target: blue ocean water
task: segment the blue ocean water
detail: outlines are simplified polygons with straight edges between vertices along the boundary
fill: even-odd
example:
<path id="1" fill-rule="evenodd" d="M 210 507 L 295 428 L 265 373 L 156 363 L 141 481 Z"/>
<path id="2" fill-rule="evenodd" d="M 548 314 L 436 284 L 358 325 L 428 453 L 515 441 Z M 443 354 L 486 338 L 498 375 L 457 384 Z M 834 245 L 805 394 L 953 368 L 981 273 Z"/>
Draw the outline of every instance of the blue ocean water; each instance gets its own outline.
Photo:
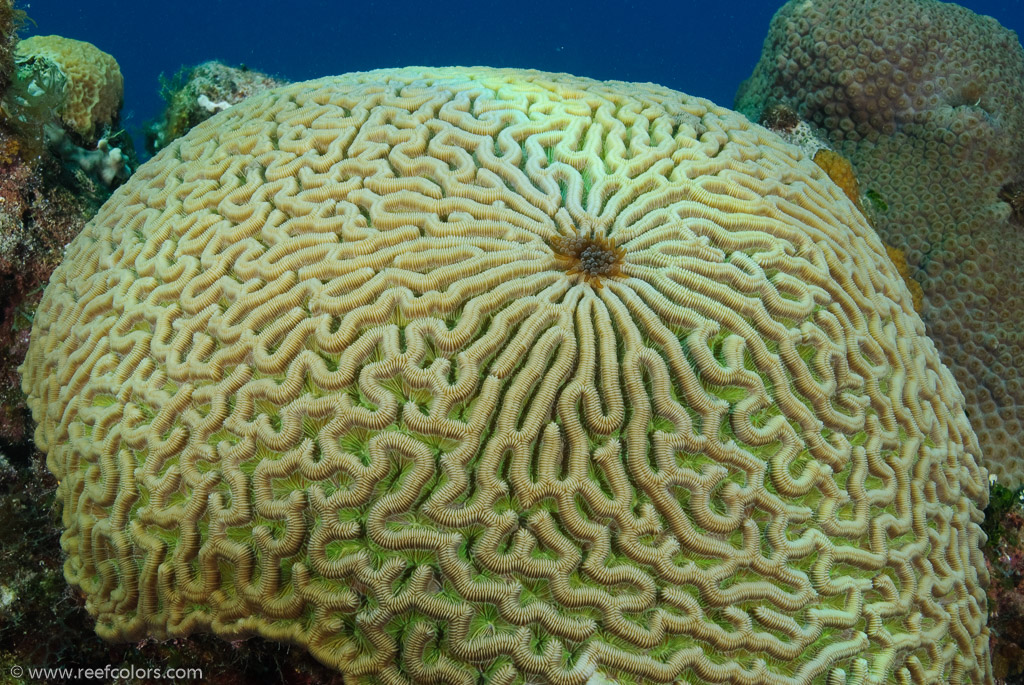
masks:
<path id="1" fill-rule="evenodd" d="M 94 43 L 117 58 L 125 79 L 125 102 L 121 124 L 140 141 L 141 126 L 161 112 L 158 77 L 213 58 L 295 80 L 383 67 L 414 65 L 479 65 L 527 67 L 606 79 L 655 82 L 730 106 L 738 84 L 749 75 L 757 61 L 771 17 L 784 0 L 630 3 L 519 0 L 499 3 L 465 2 L 299 0 L 295 2 L 216 0 L 161 2 L 122 0 L 88 3 L 63 0 L 18 3 L 33 19 L 21 35 L 57 34 Z M 966 0 L 960 3 L 976 12 L 990 15 L 1019 34 L 1024 33 L 1024 0 Z"/>

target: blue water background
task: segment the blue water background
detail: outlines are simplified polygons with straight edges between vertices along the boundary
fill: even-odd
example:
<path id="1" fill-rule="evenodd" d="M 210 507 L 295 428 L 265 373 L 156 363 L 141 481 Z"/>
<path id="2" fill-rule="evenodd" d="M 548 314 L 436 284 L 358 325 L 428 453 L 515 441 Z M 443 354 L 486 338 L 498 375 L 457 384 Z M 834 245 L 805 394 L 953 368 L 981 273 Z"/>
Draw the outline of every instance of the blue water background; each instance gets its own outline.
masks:
<path id="1" fill-rule="evenodd" d="M 527 67 L 606 79 L 656 82 L 730 107 L 738 84 L 749 75 L 758 59 L 769 22 L 782 1 L 727 2 L 588 3 L 548 1 L 476 2 L 389 2 L 305 1 L 279 2 L 119 0 L 99 2 L 39 1 L 19 4 L 33 20 L 21 35 L 55 34 L 91 42 L 117 58 L 126 81 L 122 125 L 140 141 L 142 125 L 162 111 L 158 77 L 212 58 L 265 71 L 294 81 L 345 72 L 406 65 L 480 65 Z M 970 0 L 960 3 L 978 13 L 991 15 L 1019 35 L 1024 33 L 1024 0 Z"/>

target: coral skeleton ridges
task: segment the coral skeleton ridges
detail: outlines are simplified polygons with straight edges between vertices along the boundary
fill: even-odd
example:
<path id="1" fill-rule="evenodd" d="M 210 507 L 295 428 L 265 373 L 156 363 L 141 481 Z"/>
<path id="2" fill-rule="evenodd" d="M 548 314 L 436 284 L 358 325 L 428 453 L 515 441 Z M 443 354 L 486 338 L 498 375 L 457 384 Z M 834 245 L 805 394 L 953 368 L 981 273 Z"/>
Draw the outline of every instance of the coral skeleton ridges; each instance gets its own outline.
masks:
<path id="1" fill-rule="evenodd" d="M 231 640 L 253 635 L 301 646 L 350 682 L 543 682 L 577 685 L 605 680 L 782 685 L 894 678 L 920 683 L 987 679 L 984 568 L 976 563 L 987 478 L 955 381 L 943 366 L 880 239 L 820 167 L 736 113 L 664 88 L 517 70 L 414 68 L 352 74 L 278 88 L 213 116 L 146 163 L 71 244 L 38 309 L 22 379 L 63 507 L 66 577 L 82 594 L 103 638 L 123 641 L 211 632 Z"/>

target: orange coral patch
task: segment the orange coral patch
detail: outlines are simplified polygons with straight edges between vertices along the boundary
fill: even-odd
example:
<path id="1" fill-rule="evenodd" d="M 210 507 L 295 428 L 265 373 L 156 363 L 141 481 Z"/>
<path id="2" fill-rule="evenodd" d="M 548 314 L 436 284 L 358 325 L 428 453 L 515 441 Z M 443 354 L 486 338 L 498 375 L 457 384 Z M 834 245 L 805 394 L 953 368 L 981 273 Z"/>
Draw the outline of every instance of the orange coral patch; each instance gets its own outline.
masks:
<path id="1" fill-rule="evenodd" d="M 920 284 L 912 277 L 909 266 L 904 253 L 902 250 L 886 244 L 885 247 L 888 255 L 905 283 L 912 294 L 912 298 L 914 310 L 920 314 L 923 308 L 923 290 Z"/>
<path id="2" fill-rule="evenodd" d="M 834 183 L 839 186 L 856 206 L 861 210 L 859 186 L 851 164 L 846 158 L 832 150 L 826 149 L 821 149 L 814 156 L 815 163 L 827 173 Z"/>

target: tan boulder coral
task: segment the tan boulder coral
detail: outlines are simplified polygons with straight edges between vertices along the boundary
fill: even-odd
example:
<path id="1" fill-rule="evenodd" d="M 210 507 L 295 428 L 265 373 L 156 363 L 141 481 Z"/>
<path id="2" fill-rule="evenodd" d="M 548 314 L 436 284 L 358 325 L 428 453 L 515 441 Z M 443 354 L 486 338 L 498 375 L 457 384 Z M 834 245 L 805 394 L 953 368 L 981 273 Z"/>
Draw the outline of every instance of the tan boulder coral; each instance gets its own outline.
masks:
<path id="1" fill-rule="evenodd" d="M 1024 301 L 1020 284 L 1024 250 L 1024 219 L 1013 201 L 1024 182 L 1024 50 L 1013 32 L 962 7 L 930 0 L 869 0 L 853 3 L 842 0 L 790 1 L 774 16 L 759 64 L 737 95 L 736 108 L 755 120 L 787 105 L 824 135 L 832 147 L 851 160 L 862 189 L 872 201 L 862 203 L 883 240 L 904 253 L 913 277 L 923 288 L 923 318 L 942 355 L 965 392 L 969 415 L 978 433 L 987 467 L 1009 486 L 1024 485 Z"/>
<path id="2" fill-rule="evenodd" d="M 54 35 L 46 36 L 33 36 L 18 42 L 15 58 L 22 63 L 32 60 L 46 60 L 55 65 L 65 79 L 64 96 L 60 114 L 65 125 L 87 142 L 93 143 L 103 126 L 113 124 L 117 120 L 123 99 L 123 79 L 116 60 L 90 43 Z"/>
<path id="3" fill-rule="evenodd" d="M 979 508 L 987 499 L 987 476 L 954 379 L 941 363 L 881 242 L 840 188 L 796 148 L 736 113 L 665 88 L 516 70 L 414 68 L 353 74 L 279 88 L 246 100 L 201 124 L 140 168 L 71 245 L 37 312 L 23 378 L 50 467 L 60 480 L 67 579 L 84 593 L 100 635 L 115 641 L 210 632 L 232 639 L 255 634 L 303 646 L 352 682 L 765 683 L 982 682 L 990 678 Z"/>

